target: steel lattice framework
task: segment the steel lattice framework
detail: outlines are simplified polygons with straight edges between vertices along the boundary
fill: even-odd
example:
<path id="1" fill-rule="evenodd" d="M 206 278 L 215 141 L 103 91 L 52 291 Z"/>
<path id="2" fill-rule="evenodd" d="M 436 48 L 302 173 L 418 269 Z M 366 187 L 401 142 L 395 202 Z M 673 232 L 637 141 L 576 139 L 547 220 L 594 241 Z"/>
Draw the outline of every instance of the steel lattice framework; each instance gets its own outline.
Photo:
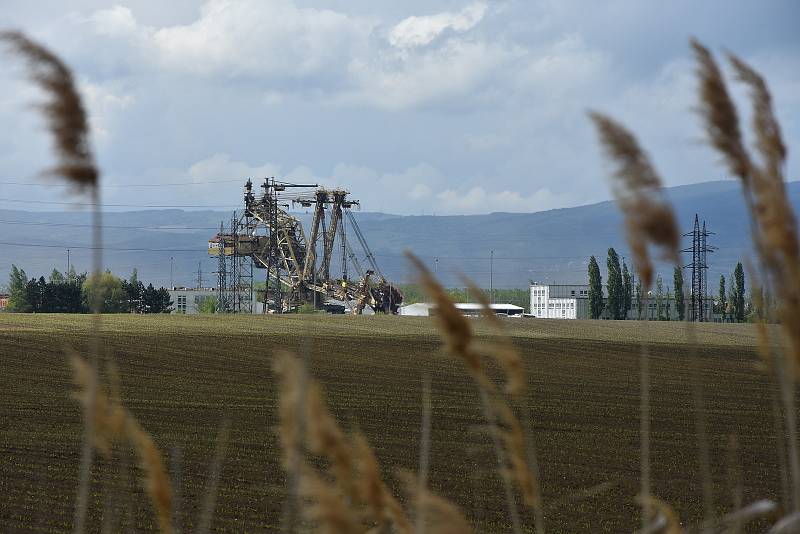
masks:
<path id="1" fill-rule="evenodd" d="M 708 271 L 707 254 L 714 251 L 715 247 L 707 245 L 707 237 L 715 233 L 707 231 L 705 221 L 700 225 L 699 218 L 696 213 L 692 231 L 682 235 L 692 237 L 692 247 L 683 250 L 682 252 L 691 252 L 692 260 L 690 264 L 684 266 L 684 268 L 691 268 L 692 274 L 690 309 L 690 320 L 697 322 L 706 322 L 708 318 L 708 312 L 707 308 L 708 300 L 707 269 Z"/>
<path id="2" fill-rule="evenodd" d="M 291 310 L 306 302 L 320 308 L 329 298 L 346 302 L 354 314 L 361 314 L 367 305 L 379 312 L 396 313 L 402 301 L 402 293 L 385 279 L 350 209 L 359 205 L 358 201 L 348 199 L 349 192 L 339 189 L 331 190 L 320 188 L 315 184 L 292 184 L 269 178 L 262 183 L 263 194 L 254 195 L 251 179 L 246 181 L 244 198 L 245 210 L 239 218 L 233 217 L 230 232 L 221 231 L 209 241 L 209 254 L 220 255 L 220 265 L 224 266 L 226 257 L 233 261 L 232 273 L 220 268 L 220 303 L 226 302 L 230 312 L 251 312 L 253 303 L 253 268 L 266 270 L 265 301 L 278 313 Z M 308 239 L 301 221 L 289 212 L 290 204 L 314 209 Z M 364 268 L 347 235 L 348 228 L 352 230 L 368 267 Z M 339 278 L 332 275 L 332 262 L 336 251 L 340 259 Z M 355 272 L 358 276 L 355 280 L 351 278 Z"/>

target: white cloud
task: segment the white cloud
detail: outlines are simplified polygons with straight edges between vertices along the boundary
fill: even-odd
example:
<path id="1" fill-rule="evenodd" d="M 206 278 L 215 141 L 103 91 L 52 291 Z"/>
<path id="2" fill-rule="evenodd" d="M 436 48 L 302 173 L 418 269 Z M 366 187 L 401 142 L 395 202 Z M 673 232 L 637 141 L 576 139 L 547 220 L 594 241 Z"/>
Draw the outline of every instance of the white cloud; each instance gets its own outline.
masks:
<path id="1" fill-rule="evenodd" d="M 233 160 L 230 155 L 223 153 L 217 153 L 210 157 L 192 164 L 188 170 L 188 175 L 193 182 L 202 182 L 214 180 L 241 179 L 243 183 L 246 178 L 252 178 L 255 182 L 265 177 L 280 176 L 280 166 L 269 163 L 257 166 L 253 166 L 241 161 Z"/>
<path id="2" fill-rule="evenodd" d="M 202 6 L 198 17 L 189 24 L 153 27 L 139 23 L 130 8 L 119 6 L 96 11 L 87 18 L 98 34 L 124 39 L 139 50 L 143 61 L 172 71 L 229 78 L 238 76 L 265 77 L 278 74 L 297 78 L 336 68 L 343 70 L 350 57 L 365 47 L 375 22 L 364 17 L 354 17 L 327 9 L 299 8 L 292 0 L 208 0 Z"/>
<path id="3" fill-rule="evenodd" d="M 491 74 L 503 68 L 509 61 L 512 52 L 502 46 L 479 41 L 474 42 L 455 39 L 449 39 L 436 49 L 427 49 L 419 53 L 396 55 L 387 54 L 372 61 L 354 60 L 350 66 L 350 73 L 357 90 L 341 99 L 346 102 L 366 103 L 381 108 L 395 111 L 465 95 L 478 96 L 477 92 L 484 84 L 490 82 Z M 449 104 L 459 104 L 450 99 Z"/>
<path id="4" fill-rule="evenodd" d="M 110 8 L 99 10 L 91 14 L 88 19 L 94 27 L 96 32 L 102 35 L 115 36 L 131 36 L 137 34 L 140 30 L 136 20 L 130 8 L 120 5 L 116 5 Z"/>
<path id="5" fill-rule="evenodd" d="M 116 114 L 123 111 L 129 107 L 133 101 L 132 96 L 107 85 L 97 84 L 85 80 L 80 83 L 80 90 L 84 98 L 89 117 L 92 134 L 101 142 L 107 141 L 111 135 L 112 125 Z"/>
<path id="6" fill-rule="evenodd" d="M 516 191 L 504 190 L 494 192 L 488 191 L 482 187 L 477 186 L 463 192 L 447 189 L 438 193 L 436 197 L 441 203 L 444 212 L 450 213 L 471 214 L 498 212 L 532 212 L 557 208 L 568 205 L 569 199 L 567 195 L 556 195 L 546 188 L 542 188 L 527 196 Z"/>
<path id="7" fill-rule="evenodd" d="M 488 8 L 484 2 L 476 2 L 467 6 L 457 13 L 446 12 L 425 16 L 412 16 L 405 19 L 393 27 L 389 33 L 388 40 L 391 45 L 400 48 L 408 48 L 430 44 L 434 40 L 446 30 L 450 29 L 457 32 L 464 32 L 471 29 L 481 21 L 486 13 Z"/>

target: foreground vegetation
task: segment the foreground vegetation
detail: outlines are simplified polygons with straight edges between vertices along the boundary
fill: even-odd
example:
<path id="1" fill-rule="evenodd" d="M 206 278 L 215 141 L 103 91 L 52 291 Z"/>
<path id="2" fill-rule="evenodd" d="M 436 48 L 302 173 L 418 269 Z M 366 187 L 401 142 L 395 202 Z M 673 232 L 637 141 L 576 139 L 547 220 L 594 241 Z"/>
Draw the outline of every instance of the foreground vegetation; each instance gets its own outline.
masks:
<path id="1" fill-rule="evenodd" d="M 433 323 L 428 318 L 325 316 L 123 316 L 104 317 L 103 348 L 119 367 L 121 398 L 164 452 L 176 493 L 177 525 L 195 531 L 205 497 L 218 429 L 229 420 L 231 434 L 220 471 L 213 529 L 232 531 L 279 529 L 287 488 L 277 435 L 277 384 L 271 368 L 276 353 L 288 348 L 308 357 L 311 374 L 323 384 L 332 411 L 346 428 L 361 430 L 375 449 L 387 481 L 403 499 L 395 468 L 416 469 L 421 419 L 422 375 L 431 374 L 432 388 L 430 487 L 457 502 L 478 530 L 499 529 L 508 522 L 489 437 L 481 424 L 480 397 L 462 365 L 443 355 Z M 683 520 L 697 525 L 703 514 L 690 376 L 696 371 L 703 388 L 708 416 L 716 513 L 732 511 L 735 498 L 745 503 L 766 497 L 781 502 L 780 471 L 772 422 L 773 384 L 757 370 L 756 333 L 751 325 L 717 324 L 694 325 L 699 349 L 686 343 L 687 324 L 667 323 L 506 320 L 525 361 L 529 389 L 522 411 L 529 412 L 540 465 L 547 531 L 631 531 L 638 525 L 639 443 L 639 348 L 642 340 L 651 340 L 652 414 L 651 446 L 653 493 L 672 504 Z M 4 361 L 0 381 L 0 447 L 4 460 L 0 465 L 0 524 L 13 531 L 64 531 L 72 524 L 81 445 L 81 409 L 70 396 L 71 376 L 64 354 L 65 345 L 86 350 L 91 318 L 83 315 L 0 315 L 0 350 Z M 157 528 L 151 507 L 137 484 L 133 458 L 111 465 L 100 457 L 93 470 L 90 525 L 99 526 L 101 515 L 113 531 Z M 475 322 L 479 333 L 489 335 L 485 325 Z"/>

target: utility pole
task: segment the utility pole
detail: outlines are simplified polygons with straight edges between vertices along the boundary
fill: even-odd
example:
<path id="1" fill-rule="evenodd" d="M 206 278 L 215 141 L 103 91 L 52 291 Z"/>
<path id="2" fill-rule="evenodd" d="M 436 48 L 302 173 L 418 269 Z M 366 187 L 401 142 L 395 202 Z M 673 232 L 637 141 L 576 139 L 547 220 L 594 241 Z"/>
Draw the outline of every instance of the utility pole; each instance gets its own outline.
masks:
<path id="1" fill-rule="evenodd" d="M 491 250 L 490 253 L 490 301 L 493 305 L 494 302 L 493 281 L 493 250 Z"/>
<path id="2" fill-rule="evenodd" d="M 173 278 L 173 258 L 171 255 L 170 260 L 170 289 L 174 289 Z"/>
<path id="3" fill-rule="evenodd" d="M 686 237 L 692 237 L 692 247 L 682 250 L 682 252 L 692 252 L 692 262 L 683 268 L 691 268 L 692 273 L 691 296 L 691 320 L 697 322 L 707 322 L 706 312 L 707 290 L 707 277 L 706 272 L 708 268 L 707 259 L 707 253 L 715 251 L 716 247 L 707 245 L 707 236 L 714 234 L 706 230 L 705 220 L 701 228 L 698 215 L 695 214 L 693 231 L 683 234 Z"/>
<path id="4" fill-rule="evenodd" d="M 439 257 L 435 258 L 435 267 L 434 271 L 438 276 L 438 268 L 439 260 L 438 258 Z"/>
<path id="5" fill-rule="evenodd" d="M 67 267 L 66 276 L 65 278 L 69 276 L 70 268 L 70 249 L 68 248 L 66 249 L 67 253 Z"/>
<path id="6" fill-rule="evenodd" d="M 201 262 L 198 262 L 197 281 L 197 289 L 202 289 L 202 273 Z"/>

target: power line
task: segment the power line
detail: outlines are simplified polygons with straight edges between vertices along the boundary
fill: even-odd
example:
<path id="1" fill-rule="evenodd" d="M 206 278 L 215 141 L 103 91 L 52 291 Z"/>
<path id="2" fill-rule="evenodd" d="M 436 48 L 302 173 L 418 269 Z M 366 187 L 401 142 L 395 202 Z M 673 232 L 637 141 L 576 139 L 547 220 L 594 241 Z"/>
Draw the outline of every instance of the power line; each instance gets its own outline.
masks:
<path id="1" fill-rule="evenodd" d="M 153 205 L 131 204 L 98 203 L 82 202 L 69 202 L 53 201 L 31 200 L 14 199 L 0 198 L 0 202 L 35 204 L 61 205 L 78 206 L 94 206 L 117 207 L 159 208 L 235 208 L 240 207 L 237 205 Z"/>
<path id="2" fill-rule="evenodd" d="M 230 180 L 223 180 L 192 182 L 179 182 L 157 183 L 129 184 L 103 184 L 102 188 L 127 188 L 150 187 L 162 187 L 183 186 L 200 185 L 241 182 L 241 179 L 232 179 Z M 42 182 L 27 182 L 5 181 L 0 181 L 0 185 L 29 186 L 52 187 L 73 187 L 72 184 L 57 182 L 48 183 Z"/>
<path id="3" fill-rule="evenodd" d="M 26 243 L 0 242 L 0 245 L 7 246 L 27 247 L 36 248 L 79 249 L 90 250 L 119 251 L 142 252 L 188 252 L 199 253 L 203 252 L 203 248 L 191 249 L 163 249 L 131 247 L 132 248 L 114 247 L 96 247 L 89 245 L 62 245 L 48 244 Z"/>
<path id="4" fill-rule="evenodd" d="M 103 225 L 103 229 L 124 229 L 147 230 L 218 230 L 218 227 L 203 227 L 181 226 L 143 226 L 109 225 Z M 18 225 L 67 227 L 90 228 L 94 225 L 89 224 L 67 223 L 58 223 L 31 221 L 22 221 L 0 220 L 0 224 L 7 224 Z"/>

